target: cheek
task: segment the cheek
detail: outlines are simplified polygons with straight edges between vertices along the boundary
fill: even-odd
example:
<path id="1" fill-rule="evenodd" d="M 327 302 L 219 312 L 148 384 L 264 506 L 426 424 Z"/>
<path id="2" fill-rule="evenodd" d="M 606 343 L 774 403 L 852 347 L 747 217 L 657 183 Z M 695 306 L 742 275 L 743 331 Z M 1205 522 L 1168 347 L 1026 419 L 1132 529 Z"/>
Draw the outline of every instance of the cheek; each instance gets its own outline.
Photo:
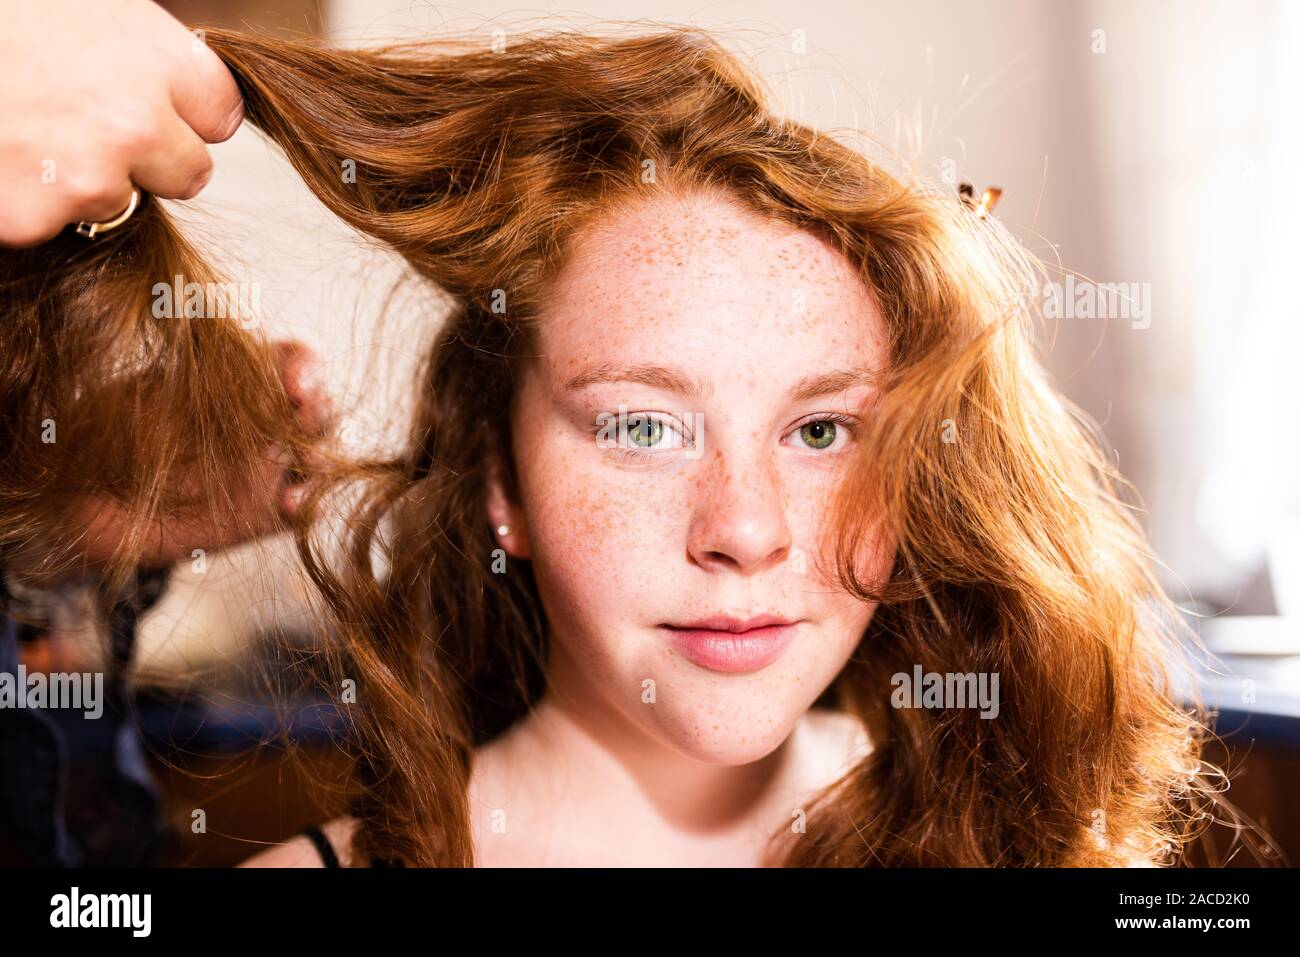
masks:
<path id="1" fill-rule="evenodd" d="M 551 618 L 565 620 L 582 632 L 610 633 L 619 621 L 639 623 L 672 598 L 675 544 L 681 541 L 688 516 L 682 480 L 663 471 L 638 473 L 609 467 L 600 456 L 613 453 L 577 447 L 581 440 L 556 435 L 523 451 L 520 459 L 522 504 L 526 512 L 533 569 Z"/>

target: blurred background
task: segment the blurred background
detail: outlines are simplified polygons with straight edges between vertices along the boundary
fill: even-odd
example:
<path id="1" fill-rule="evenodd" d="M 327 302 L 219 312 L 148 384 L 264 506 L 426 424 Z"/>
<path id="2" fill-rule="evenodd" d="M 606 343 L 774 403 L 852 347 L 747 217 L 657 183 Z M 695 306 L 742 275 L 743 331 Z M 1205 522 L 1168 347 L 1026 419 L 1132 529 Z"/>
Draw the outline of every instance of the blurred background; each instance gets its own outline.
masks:
<path id="1" fill-rule="evenodd" d="M 1300 68 L 1292 51 L 1300 41 L 1300 3 L 1159 0 L 840 2 L 834 0 L 622 3 L 530 7 L 471 0 L 451 6 L 388 0 L 171 0 L 162 4 L 185 23 L 321 36 L 345 45 L 458 31 L 492 37 L 532 27 L 592 27 L 609 18 L 648 18 L 716 30 L 765 74 L 780 111 L 856 142 L 887 164 L 954 188 L 961 181 L 1004 190 L 995 214 L 1034 254 L 1080 278 L 1133 290 L 1135 313 L 1119 319 L 1071 315 L 1042 328 L 1042 358 L 1060 389 L 1103 427 L 1115 461 L 1140 492 L 1145 523 L 1170 590 L 1211 650 L 1197 688 L 1217 711 L 1225 747 L 1206 756 L 1235 775 L 1230 798 L 1273 835 L 1294 863 L 1300 856 L 1300 589 L 1300 389 L 1296 388 L 1300 316 L 1291 290 L 1300 198 L 1290 165 L 1300 149 Z M 273 671 L 284 662 L 273 641 L 304 629 L 307 593 L 287 541 L 270 541 L 176 570 L 164 599 L 142 624 L 136 667 L 140 685 L 184 701 L 186 688 L 201 683 L 224 718 L 155 710 L 150 743 L 169 753 L 157 766 L 182 833 L 181 863 L 231 863 L 317 819 L 319 810 L 279 753 L 250 758 L 239 748 L 283 718 L 265 710 L 243 663 L 262 654 Z M 306 341 L 325 358 L 330 387 L 347 413 L 344 439 L 356 447 L 384 445 L 399 433 L 411 373 L 438 323 L 437 303 L 407 283 L 395 258 L 358 238 L 322 209 L 280 156 L 249 126 L 213 150 L 217 174 L 198 202 L 173 207 L 235 279 L 259 283 L 266 333 Z M 329 722 L 303 717 L 300 737 L 328 760 Z M 191 809 L 201 805 L 224 824 L 203 835 L 188 834 Z"/>

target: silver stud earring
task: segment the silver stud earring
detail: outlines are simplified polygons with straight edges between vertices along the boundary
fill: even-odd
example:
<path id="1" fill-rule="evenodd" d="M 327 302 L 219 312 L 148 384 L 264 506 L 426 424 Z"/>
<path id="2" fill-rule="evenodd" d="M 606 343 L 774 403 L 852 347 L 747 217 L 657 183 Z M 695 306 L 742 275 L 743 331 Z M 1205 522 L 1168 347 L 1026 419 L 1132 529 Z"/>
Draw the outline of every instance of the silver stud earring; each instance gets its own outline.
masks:
<path id="1" fill-rule="evenodd" d="M 503 536 L 503 537 L 509 534 L 510 530 L 510 526 L 507 524 L 503 524 L 498 527 L 497 531 L 498 535 Z"/>

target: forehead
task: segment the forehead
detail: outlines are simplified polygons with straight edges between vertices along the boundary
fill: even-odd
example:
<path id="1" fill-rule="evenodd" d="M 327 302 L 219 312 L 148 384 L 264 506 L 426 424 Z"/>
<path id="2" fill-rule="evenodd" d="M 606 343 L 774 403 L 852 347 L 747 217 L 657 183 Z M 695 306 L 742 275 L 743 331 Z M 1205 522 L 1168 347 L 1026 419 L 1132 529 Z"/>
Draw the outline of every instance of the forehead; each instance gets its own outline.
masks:
<path id="1" fill-rule="evenodd" d="M 697 192 L 681 195 L 660 191 L 600 216 L 573 238 L 541 315 L 540 343 L 544 361 L 562 374 L 595 359 L 662 360 L 718 366 L 737 361 L 776 372 L 784 365 L 807 363 L 818 352 L 880 364 L 885 332 L 876 304 L 852 263 L 818 235 L 748 210 L 722 193 Z"/>

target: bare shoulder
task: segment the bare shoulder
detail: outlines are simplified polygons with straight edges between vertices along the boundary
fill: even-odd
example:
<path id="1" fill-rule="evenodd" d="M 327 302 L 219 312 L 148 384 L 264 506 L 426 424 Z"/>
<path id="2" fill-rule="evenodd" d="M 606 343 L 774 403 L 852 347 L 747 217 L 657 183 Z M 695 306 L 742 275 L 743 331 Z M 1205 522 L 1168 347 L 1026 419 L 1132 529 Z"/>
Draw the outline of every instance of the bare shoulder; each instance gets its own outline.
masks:
<path id="1" fill-rule="evenodd" d="M 299 834 L 288 840 L 259 852 L 241 863 L 238 867 L 284 868 L 324 868 L 324 863 L 316 847 L 306 836 Z M 350 846 L 353 834 L 359 822 L 352 816 L 343 816 L 321 825 L 321 829 L 332 845 L 343 867 L 351 866 Z"/>

